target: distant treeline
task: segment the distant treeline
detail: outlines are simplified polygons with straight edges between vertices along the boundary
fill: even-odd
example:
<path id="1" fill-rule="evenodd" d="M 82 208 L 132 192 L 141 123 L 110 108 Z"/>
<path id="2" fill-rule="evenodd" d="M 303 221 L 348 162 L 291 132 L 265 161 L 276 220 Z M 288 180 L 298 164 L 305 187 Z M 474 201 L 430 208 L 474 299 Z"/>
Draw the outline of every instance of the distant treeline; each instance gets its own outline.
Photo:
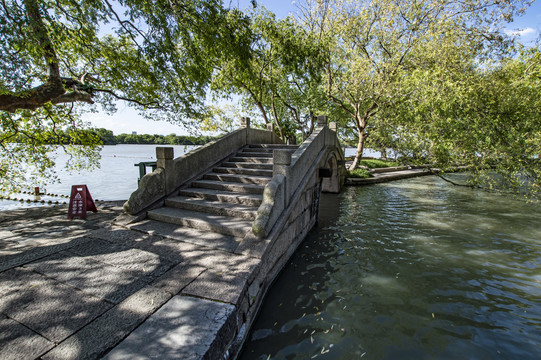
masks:
<path id="1" fill-rule="evenodd" d="M 170 145 L 202 145 L 220 138 L 216 136 L 202 136 L 198 137 L 172 134 L 166 135 L 160 135 L 156 134 L 152 135 L 144 134 L 120 134 L 115 136 L 112 131 L 102 128 L 97 129 L 92 129 L 93 133 L 99 136 L 104 145 L 127 144 L 147 144 Z"/>
<path id="2" fill-rule="evenodd" d="M 73 144 L 92 144 L 101 143 L 104 145 L 129 144 L 146 144 L 169 145 L 202 145 L 219 138 L 219 136 L 202 136 L 198 137 L 172 134 L 168 135 L 128 134 L 122 134 L 115 136 L 112 131 L 102 128 L 96 128 L 78 132 L 57 130 L 54 132 L 39 132 L 40 142 L 44 144 L 60 144 L 64 145 Z M 21 133 L 11 137 L 11 142 L 24 143 L 30 143 L 31 141 L 27 135 Z"/>

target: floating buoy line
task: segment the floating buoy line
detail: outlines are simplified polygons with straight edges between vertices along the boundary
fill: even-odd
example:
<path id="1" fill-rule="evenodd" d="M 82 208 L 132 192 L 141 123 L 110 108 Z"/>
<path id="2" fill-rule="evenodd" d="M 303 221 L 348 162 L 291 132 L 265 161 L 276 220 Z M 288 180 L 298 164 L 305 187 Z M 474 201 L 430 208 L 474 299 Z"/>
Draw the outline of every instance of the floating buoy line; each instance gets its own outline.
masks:
<path id="1" fill-rule="evenodd" d="M 20 191 L 15 193 L 15 197 L 11 197 L 11 195 L 5 195 L 0 192 L 0 200 L 17 201 L 23 203 L 27 203 L 55 205 L 65 204 L 69 203 L 66 201 L 52 200 L 50 199 L 46 200 L 40 198 L 43 196 L 48 197 L 69 199 L 71 197 L 68 195 L 49 193 L 37 193 L 34 191 Z M 17 194 L 33 196 L 34 199 L 17 196 Z M 101 201 L 96 199 L 95 201 Z M 4 190 L 0 190 L 1 191 L 6 191 Z"/>
<path id="2" fill-rule="evenodd" d="M 64 195 L 49 193 L 42 193 L 36 194 L 35 192 L 31 191 L 21 191 L 16 193 L 20 194 L 24 194 L 36 196 L 45 196 L 56 197 L 69 198 L 69 196 L 68 195 Z"/>

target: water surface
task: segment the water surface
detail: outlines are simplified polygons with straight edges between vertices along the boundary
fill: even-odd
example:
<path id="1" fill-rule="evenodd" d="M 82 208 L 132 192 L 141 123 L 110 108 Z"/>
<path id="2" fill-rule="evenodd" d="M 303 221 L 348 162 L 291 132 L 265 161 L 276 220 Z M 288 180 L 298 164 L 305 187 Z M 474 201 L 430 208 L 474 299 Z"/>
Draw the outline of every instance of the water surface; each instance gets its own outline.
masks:
<path id="1" fill-rule="evenodd" d="M 271 288 L 241 359 L 509 359 L 541 359 L 541 206 L 506 196 L 451 185 L 435 177 L 424 177 L 379 185 L 346 189 L 341 195 L 326 195 L 321 202 L 319 226 L 313 230 Z"/>
<path id="2" fill-rule="evenodd" d="M 137 181 L 139 177 L 139 168 L 133 165 L 140 162 L 149 162 L 156 161 L 156 145 L 132 145 L 123 144 L 103 146 L 101 153 L 100 168 L 92 170 L 84 170 L 77 172 L 69 172 L 64 168 L 68 158 L 59 147 L 56 159 L 57 166 L 55 167 L 60 181 L 40 188 L 40 192 L 69 196 L 71 192 L 71 185 L 87 185 L 93 199 L 106 200 L 127 200 L 132 192 L 137 189 Z M 30 206 L 40 206 L 40 204 L 22 203 L 18 201 L 0 200 L 0 210 L 4 210 Z M 173 145 L 176 158 L 200 146 L 193 146 Z M 43 200 L 65 201 L 69 202 L 69 199 L 57 197 L 43 196 Z M 33 197 L 22 194 L 12 194 L 11 198 L 17 197 L 27 199 L 33 199 Z M 27 190 L 31 191 L 36 184 L 27 184 Z M 147 172 L 152 171 L 148 167 Z"/>

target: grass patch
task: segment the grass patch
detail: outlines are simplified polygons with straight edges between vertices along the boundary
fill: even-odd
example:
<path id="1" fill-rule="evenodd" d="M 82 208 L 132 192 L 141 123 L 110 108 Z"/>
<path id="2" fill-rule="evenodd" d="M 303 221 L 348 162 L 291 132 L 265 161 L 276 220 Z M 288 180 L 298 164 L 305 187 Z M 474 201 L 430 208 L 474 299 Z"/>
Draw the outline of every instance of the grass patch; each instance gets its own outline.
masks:
<path id="1" fill-rule="evenodd" d="M 374 159 L 361 159 L 358 165 L 359 166 L 365 166 L 369 168 L 378 168 L 395 167 L 400 165 L 395 161 L 386 160 Z"/>
<path id="2" fill-rule="evenodd" d="M 370 178 L 374 176 L 367 170 L 365 169 L 356 169 L 352 171 L 348 171 L 348 177 L 351 178 Z"/>

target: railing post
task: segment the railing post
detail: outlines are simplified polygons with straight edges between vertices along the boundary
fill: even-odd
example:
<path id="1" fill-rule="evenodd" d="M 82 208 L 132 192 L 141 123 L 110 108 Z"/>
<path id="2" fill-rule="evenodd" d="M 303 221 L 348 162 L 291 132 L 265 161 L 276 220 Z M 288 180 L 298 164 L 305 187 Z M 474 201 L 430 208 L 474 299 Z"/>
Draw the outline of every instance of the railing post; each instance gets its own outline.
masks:
<path id="1" fill-rule="evenodd" d="M 244 129 L 245 131 L 245 144 L 251 144 L 250 127 L 251 122 L 249 117 L 241 117 L 241 129 Z"/>
<path id="2" fill-rule="evenodd" d="M 250 118 L 248 117 L 241 117 L 241 128 L 250 128 Z"/>
<path id="3" fill-rule="evenodd" d="M 174 149 L 171 147 L 156 147 L 156 156 L 157 160 L 156 164 L 158 168 L 163 168 L 165 172 L 165 194 L 167 194 L 174 190 L 175 185 L 174 182 Z"/>
<path id="4" fill-rule="evenodd" d="M 275 149 L 273 152 L 273 176 L 279 174 L 285 176 L 284 183 L 284 208 L 289 205 L 289 194 L 291 190 L 288 185 L 290 178 L 290 168 L 292 156 L 292 151 L 284 149 Z"/>
<path id="5" fill-rule="evenodd" d="M 327 126 L 328 121 L 328 117 L 324 115 L 319 115 L 317 118 L 317 124 L 318 128 L 324 127 Z"/>

